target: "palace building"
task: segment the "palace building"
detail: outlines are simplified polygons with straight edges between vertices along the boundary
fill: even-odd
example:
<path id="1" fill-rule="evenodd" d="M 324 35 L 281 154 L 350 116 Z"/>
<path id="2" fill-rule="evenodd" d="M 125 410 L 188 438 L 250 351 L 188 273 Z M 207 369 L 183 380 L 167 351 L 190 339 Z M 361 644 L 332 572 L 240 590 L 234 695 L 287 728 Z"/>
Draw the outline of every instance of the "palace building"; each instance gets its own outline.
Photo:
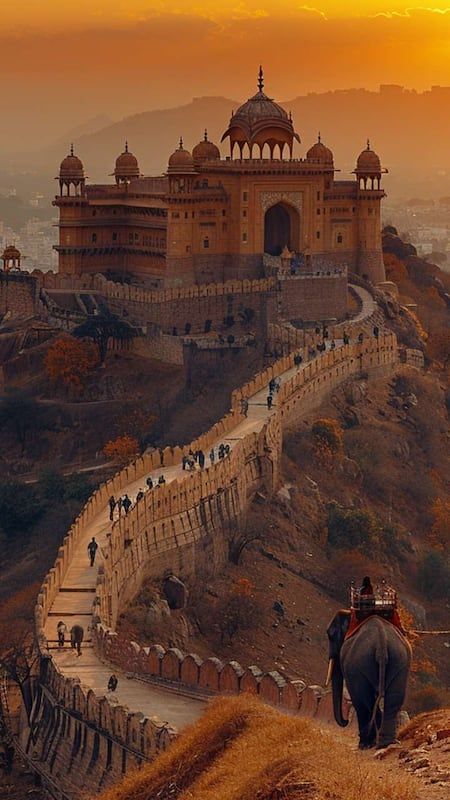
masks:
<path id="1" fill-rule="evenodd" d="M 66 274 L 107 273 L 130 278 L 139 283 L 162 288 L 226 281 L 230 279 L 256 279 L 276 272 L 287 259 L 293 273 L 313 273 L 344 267 L 377 285 L 385 280 L 381 243 L 380 207 L 384 192 L 381 186 L 382 169 L 379 156 L 368 145 L 358 156 L 352 179 L 335 181 L 334 155 L 319 137 L 302 158 L 293 158 L 293 142 L 301 143 L 290 114 L 265 94 L 263 74 L 260 68 L 257 92 L 233 113 L 221 142 L 229 141 L 229 155 L 223 158 L 217 145 L 208 140 L 207 131 L 190 153 L 180 140 L 178 148 L 169 156 L 166 174 L 154 177 L 141 175 L 137 159 L 126 146 L 116 161 L 112 182 L 100 185 L 87 183 L 83 164 L 73 151 L 62 161 L 58 177 L 59 193 L 54 202 L 59 209 L 59 271 Z"/>

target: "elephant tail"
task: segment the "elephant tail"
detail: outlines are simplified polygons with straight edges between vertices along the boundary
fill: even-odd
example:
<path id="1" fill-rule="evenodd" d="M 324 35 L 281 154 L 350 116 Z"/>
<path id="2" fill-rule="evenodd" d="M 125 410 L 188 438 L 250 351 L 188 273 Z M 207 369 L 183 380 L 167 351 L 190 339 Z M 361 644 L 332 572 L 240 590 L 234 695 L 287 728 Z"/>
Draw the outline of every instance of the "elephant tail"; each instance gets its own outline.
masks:
<path id="1" fill-rule="evenodd" d="M 378 691 L 374 706 L 370 723 L 370 729 L 375 726 L 377 743 L 379 743 L 379 737 L 383 724 L 386 675 L 386 666 L 388 659 L 388 650 L 385 626 L 380 620 L 379 629 L 379 635 L 375 653 L 375 657 L 379 666 Z M 380 712 L 380 724 L 377 726 L 377 713 Z"/>

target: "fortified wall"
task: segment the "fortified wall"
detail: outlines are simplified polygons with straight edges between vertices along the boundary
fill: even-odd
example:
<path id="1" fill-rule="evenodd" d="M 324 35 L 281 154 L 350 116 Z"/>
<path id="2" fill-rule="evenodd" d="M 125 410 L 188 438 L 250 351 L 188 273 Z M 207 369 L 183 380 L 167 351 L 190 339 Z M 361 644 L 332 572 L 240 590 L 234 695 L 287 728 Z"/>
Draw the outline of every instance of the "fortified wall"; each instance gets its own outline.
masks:
<path id="1" fill-rule="evenodd" d="M 0 270 L 0 315 L 8 314 L 12 319 L 32 317 L 36 313 L 38 294 L 38 282 L 36 278 L 28 273 L 17 273 L 5 272 Z"/>
<path id="2" fill-rule="evenodd" d="M 334 318 L 338 320 L 345 318 L 347 307 L 347 272 L 344 267 L 276 278 L 270 277 L 257 280 L 238 280 L 154 291 L 142 287 L 108 281 L 102 274 L 77 276 L 33 272 L 42 287 L 47 290 L 97 291 L 107 297 L 110 308 L 119 313 L 126 311 L 129 316 L 142 324 L 155 324 L 166 334 L 171 334 L 176 326 L 178 334 L 184 333 L 185 325 L 189 323 L 191 333 L 204 333 L 206 320 L 210 320 L 213 328 L 223 325 L 225 318 L 232 318 L 237 322 L 250 311 L 255 325 L 265 326 L 279 318 L 313 320 Z"/>
<path id="3" fill-rule="evenodd" d="M 294 370 L 293 356 L 285 356 L 233 394 L 230 413 L 187 448 L 165 448 L 163 464 L 179 463 L 183 453 L 191 449 L 205 449 L 234 429 L 242 420 L 239 402 L 266 387 L 270 379 L 288 373 L 279 393 L 276 412 L 255 432 L 243 437 L 232 450 L 230 456 L 201 473 L 194 473 L 144 496 L 127 517 L 114 524 L 106 550 L 105 567 L 100 571 L 94 600 L 93 639 L 97 657 L 123 666 L 155 684 L 161 681 L 207 695 L 211 692 L 253 690 L 263 699 L 301 713 L 331 718 L 330 697 L 317 687 L 306 688 L 274 671 L 263 676 L 256 666 L 245 670 L 233 663 L 225 665 L 213 658 L 202 663 L 195 655 L 153 646 L 147 649 L 119 639 L 113 628 L 120 609 L 146 576 L 158 580 L 168 569 L 192 581 L 222 568 L 227 558 L 227 529 L 244 514 L 257 488 L 269 492 L 277 486 L 283 433 L 341 383 L 361 373 L 371 377 L 389 373 L 399 360 L 395 335 L 390 335 L 327 352 L 306 365 L 301 371 Z M 25 758 L 38 765 L 44 780 L 58 784 L 62 797 L 79 797 L 82 784 L 90 793 L 111 784 L 137 764 L 150 759 L 167 746 L 176 732 L 168 725 L 115 704 L 81 684 L 81 680 L 65 675 L 51 657 L 44 631 L 45 621 L 87 527 L 105 507 L 110 494 L 118 495 L 153 470 L 160 469 L 160 453 L 150 453 L 128 466 L 93 494 L 65 538 L 56 561 L 42 585 L 36 607 L 36 633 L 41 656 L 41 672 L 36 683 L 31 729 L 23 722 L 21 744 Z"/>

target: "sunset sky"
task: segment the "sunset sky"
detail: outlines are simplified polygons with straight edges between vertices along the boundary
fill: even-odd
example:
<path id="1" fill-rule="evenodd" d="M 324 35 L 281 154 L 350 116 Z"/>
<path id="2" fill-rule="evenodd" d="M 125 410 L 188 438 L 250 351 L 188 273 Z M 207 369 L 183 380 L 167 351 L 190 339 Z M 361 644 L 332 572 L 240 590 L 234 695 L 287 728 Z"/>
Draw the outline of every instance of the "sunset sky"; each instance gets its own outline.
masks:
<path id="1" fill-rule="evenodd" d="M 104 112 L 116 120 L 131 113 L 189 102 L 194 95 L 222 95 L 239 101 L 253 92 L 258 65 L 262 61 L 267 76 L 267 92 L 282 101 L 310 91 L 362 86 L 375 89 L 381 83 L 399 83 L 422 90 L 433 84 L 450 85 L 450 1 L 406 7 L 400 0 L 362 0 L 358 3 L 327 0 L 316 7 L 282 0 L 228 0 L 215 5 L 203 0 L 179 0 L 175 3 L 140 0 L 20 0 L 3 4 L 0 24 L 2 123 L 0 130 L 0 147 L 9 152 L 34 145 L 39 148 L 94 115 Z"/>

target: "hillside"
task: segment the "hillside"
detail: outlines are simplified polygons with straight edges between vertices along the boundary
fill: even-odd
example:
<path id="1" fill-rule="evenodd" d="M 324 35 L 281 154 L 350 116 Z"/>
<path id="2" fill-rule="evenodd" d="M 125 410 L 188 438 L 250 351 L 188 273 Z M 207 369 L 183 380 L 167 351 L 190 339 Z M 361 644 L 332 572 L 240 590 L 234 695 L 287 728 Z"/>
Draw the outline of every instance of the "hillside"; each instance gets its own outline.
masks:
<path id="1" fill-rule="evenodd" d="M 348 744 L 345 736 L 335 736 L 331 729 L 321 728 L 309 720 L 282 715 L 248 696 L 215 701 L 198 723 L 185 732 L 175 744 L 154 762 L 127 778 L 118 786 L 102 795 L 101 800 L 221 800 L 342 800 L 421 800 L 444 800 L 447 789 L 445 766 L 438 765 L 426 777 L 408 774 L 408 765 L 413 767 L 420 762 L 406 736 L 401 760 L 374 760 L 373 756 L 358 753 Z M 441 730 L 445 733 L 446 721 L 430 716 L 424 720 L 429 732 Z M 438 743 L 445 746 L 445 739 Z"/>
<path id="2" fill-rule="evenodd" d="M 438 196 L 450 193 L 448 151 L 446 133 L 450 124 L 450 104 L 442 102 L 443 89 L 420 93 L 399 90 L 374 92 L 358 89 L 314 93 L 285 100 L 277 95 L 276 86 L 267 86 L 268 92 L 291 111 L 302 141 L 294 154 L 300 158 L 316 139 L 319 129 L 324 140 L 334 151 L 336 168 L 342 169 L 344 179 L 354 169 L 356 158 L 369 136 L 384 165 L 392 170 L 382 182 L 390 197 L 425 196 Z M 104 182 L 112 170 L 115 159 L 122 150 L 126 139 L 139 160 L 141 170 L 146 174 L 157 174 L 166 169 L 168 157 L 182 134 L 186 147 L 193 148 L 207 126 L 209 137 L 219 143 L 232 112 L 243 100 L 220 97 L 200 97 L 190 100 L 187 96 L 185 106 L 147 111 L 127 117 L 90 134 L 75 137 L 75 146 L 85 165 L 87 173 L 93 182 Z M 14 168 L 38 170 L 49 194 L 53 192 L 51 179 L 68 146 L 59 141 L 47 149 L 7 159 Z M 414 137 L 407 134 L 409 119 L 414 119 Z M 249 84 L 248 95 L 254 88 Z M 222 155 L 229 154 L 225 147 Z"/>

